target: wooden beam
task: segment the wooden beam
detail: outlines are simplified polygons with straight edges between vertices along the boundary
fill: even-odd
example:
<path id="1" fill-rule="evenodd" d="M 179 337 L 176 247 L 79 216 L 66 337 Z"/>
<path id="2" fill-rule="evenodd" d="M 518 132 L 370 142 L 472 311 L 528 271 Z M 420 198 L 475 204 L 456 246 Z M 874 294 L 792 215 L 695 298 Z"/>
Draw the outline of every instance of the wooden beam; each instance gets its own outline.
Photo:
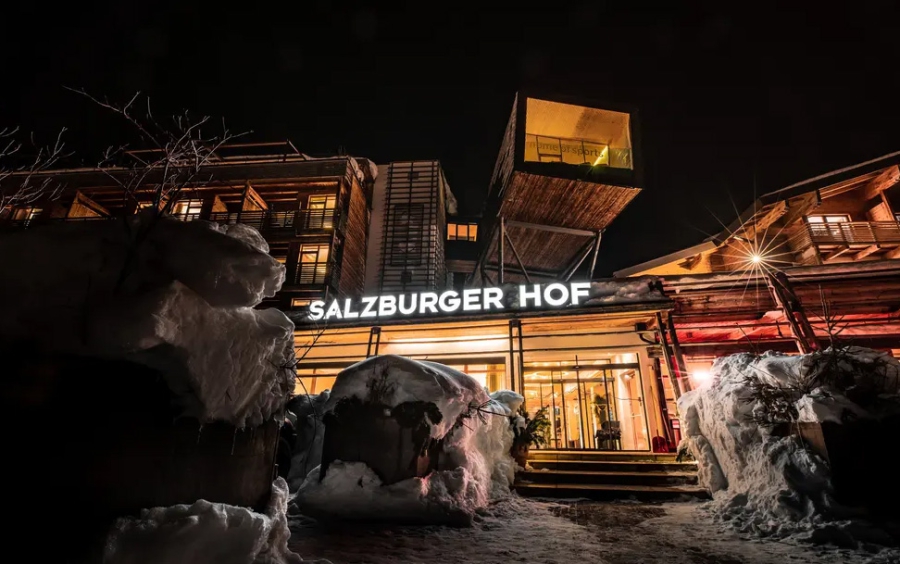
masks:
<path id="1" fill-rule="evenodd" d="M 888 259 L 900 259 L 900 246 L 896 246 L 883 255 L 883 258 Z"/>
<path id="2" fill-rule="evenodd" d="M 253 189 L 249 182 L 245 186 L 244 198 L 242 204 L 242 211 L 264 211 L 268 209 L 268 206 L 264 199 Z"/>
<path id="3" fill-rule="evenodd" d="M 843 254 L 849 250 L 849 245 L 843 245 L 831 251 L 830 253 L 823 257 L 823 262 L 827 262 L 832 260 L 838 257 Z"/>
<path id="4" fill-rule="evenodd" d="M 539 230 L 588 237 L 595 237 L 596 232 L 578 229 L 567 228 L 563 227 L 530 223 L 510 220 L 506 220 L 506 225 L 508 226 Z"/>
<path id="5" fill-rule="evenodd" d="M 900 167 L 894 165 L 884 171 L 868 183 L 864 188 L 864 199 L 867 200 L 877 197 L 886 189 L 896 184 L 900 181 Z"/>
<path id="6" fill-rule="evenodd" d="M 854 254 L 853 259 L 856 260 L 860 260 L 866 257 L 879 250 L 880 246 L 881 245 L 875 244 L 869 246 Z"/>
<path id="7" fill-rule="evenodd" d="M 788 207 L 784 200 L 777 202 L 758 219 L 751 220 L 751 223 L 736 233 L 750 240 L 755 240 L 758 234 L 765 233 L 770 226 L 787 213 Z"/>

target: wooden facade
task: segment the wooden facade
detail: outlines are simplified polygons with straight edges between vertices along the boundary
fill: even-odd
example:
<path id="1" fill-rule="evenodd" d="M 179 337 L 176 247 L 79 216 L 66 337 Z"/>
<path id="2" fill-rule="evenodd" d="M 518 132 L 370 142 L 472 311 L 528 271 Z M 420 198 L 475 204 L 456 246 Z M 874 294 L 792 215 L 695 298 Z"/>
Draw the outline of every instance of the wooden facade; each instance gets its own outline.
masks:
<path id="1" fill-rule="evenodd" d="M 721 233 L 696 246 L 693 253 L 681 251 L 617 272 L 615 276 L 724 273 L 753 270 L 755 262 L 771 269 L 900 258 L 900 152 L 795 184 L 762 196 Z"/>
<path id="2" fill-rule="evenodd" d="M 769 350 L 798 353 L 826 347 L 833 341 L 900 353 L 900 224 L 897 213 L 900 173 L 900 152 L 789 186 L 761 197 L 723 232 L 691 247 L 615 273 L 617 277 L 652 275 L 661 277 L 666 294 L 675 301 L 675 308 L 665 325 L 673 347 L 682 359 L 682 370 L 690 374 L 692 363 L 708 364 L 717 356 L 739 352 L 763 352 Z"/>
<path id="3" fill-rule="evenodd" d="M 613 109 L 608 105 L 588 104 L 554 96 L 541 96 L 519 92 L 505 133 L 489 190 L 480 235 L 483 242 L 478 266 L 470 281 L 475 284 L 492 284 L 514 281 L 567 279 L 582 269 L 590 278 L 602 233 L 641 190 L 641 163 L 635 110 Z"/>
<path id="4" fill-rule="evenodd" d="M 183 187 L 171 209 L 172 216 L 185 221 L 206 220 L 222 224 L 245 224 L 258 229 L 270 246 L 270 254 L 286 265 L 286 279 L 280 294 L 263 305 L 287 310 L 303 308 L 312 300 L 336 296 L 358 296 L 364 292 L 366 250 L 373 178 L 369 161 L 344 156 L 318 159 L 294 151 L 283 154 L 228 158 L 213 162 L 199 175 L 205 181 Z M 139 188 L 135 198 L 127 198 L 121 184 L 113 179 L 128 172 L 123 169 L 47 171 L 66 188 L 54 201 L 35 202 L 26 209 L 0 209 L 0 231 L 37 227 L 48 222 L 100 220 L 136 213 L 139 208 L 152 203 L 154 174 L 147 175 L 146 190 Z"/>

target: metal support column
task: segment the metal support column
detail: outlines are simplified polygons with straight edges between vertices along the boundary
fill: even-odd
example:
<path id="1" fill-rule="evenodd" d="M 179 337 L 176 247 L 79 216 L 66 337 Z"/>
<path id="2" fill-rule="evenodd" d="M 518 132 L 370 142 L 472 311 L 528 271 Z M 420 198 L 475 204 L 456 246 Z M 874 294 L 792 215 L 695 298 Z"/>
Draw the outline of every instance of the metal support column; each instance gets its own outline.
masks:
<path id="1" fill-rule="evenodd" d="M 501 287 L 504 283 L 505 253 L 504 253 L 506 233 L 505 226 L 505 221 L 503 216 L 500 216 L 500 232 L 498 249 L 499 247 L 499 269 L 498 280 Z"/>
<path id="2" fill-rule="evenodd" d="M 507 233 L 505 233 L 505 237 L 508 244 L 520 268 L 522 273 L 526 279 L 527 283 L 531 283 L 530 277 L 511 239 Z"/>
<path id="3" fill-rule="evenodd" d="M 602 237 L 602 230 L 597 232 L 596 238 L 595 240 L 592 260 L 590 266 L 588 273 L 587 279 L 588 281 L 592 280 L 594 271 L 595 269 Z"/>
<path id="4" fill-rule="evenodd" d="M 670 351 L 664 325 L 662 318 L 661 313 L 657 311 L 656 315 L 657 329 L 659 335 L 666 364 L 676 401 L 680 398 L 682 394 L 679 381 L 680 374 L 677 370 Z"/>
<path id="5" fill-rule="evenodd" d="M 584 262 L 594 246 L 594 242 L 589 241 L 583 248 L 581 253 L 577 261 L 573 262 L 569 269 L 565 271 L 563 279 L 565 281 L 569 281 L 574 274 L 581 265 Z"/>
<path id="6" fill-rule="evenodd" d="M 682 391 L 690 391 L 692 386 L 689 379 L 685 377 L 688 373 L 678 338 L 671 311 L 667 312 L 666 325 L 672 345 L 672 349 L 674 354 L 674 359 L 678 368 L 679 374 L 681 377 L 681 382 L 685 389 Z"/>

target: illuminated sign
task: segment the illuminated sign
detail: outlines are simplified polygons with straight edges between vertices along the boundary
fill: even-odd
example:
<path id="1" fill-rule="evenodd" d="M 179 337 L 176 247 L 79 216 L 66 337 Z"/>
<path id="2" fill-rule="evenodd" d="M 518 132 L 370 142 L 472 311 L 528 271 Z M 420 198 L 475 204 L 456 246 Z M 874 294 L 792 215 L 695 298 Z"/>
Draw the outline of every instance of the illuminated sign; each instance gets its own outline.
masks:
<path id="1" fill-rule="evenodd" d="M 322 320 L 380 318 L 462 312 L 487 312 L 511 309 L 552 309 L 583 305 L 589 298 L 591 282 L 574 282 L 568 284 L 554 283 L 543 286 L 538 284 L 513 286 L 514 296 L 507 295 L 509 291 L 503 288 L 493 287 L 465 289 L 461 291 L 449 290 L 440 293 L 432 292 L 364 297 L 360 300 L 336 299 L 327 304 L 323 301 L 312 302 L 309 307 L 308 319 L 315 321 Z"/>

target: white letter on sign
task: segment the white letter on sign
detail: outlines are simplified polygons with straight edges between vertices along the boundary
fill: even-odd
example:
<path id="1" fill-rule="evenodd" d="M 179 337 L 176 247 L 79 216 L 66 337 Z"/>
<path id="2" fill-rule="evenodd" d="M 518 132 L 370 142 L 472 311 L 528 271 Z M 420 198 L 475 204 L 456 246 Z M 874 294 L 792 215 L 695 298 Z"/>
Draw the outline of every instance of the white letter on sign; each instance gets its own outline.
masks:
<path id="1" fill-rule="evenodd" d="M 312 320 L 318 320 L 323 318 L 324 314 L 324 310 L 325 302 L 321 301 L 315 301 L 310 304 L 309 309 L 309 318 Z"/>
<path id="2" fill-rule="evenodd" d="M 344 318 L 349 319 L 353 319 L 359 317 L 359 313 L 351 310 L 351 299 L 347 298 L 349 299 L 345 299 L 344 314 Z"/>
<path id="3" fill-rule="evenodd" d="M 499 288 L 483 288 L 484 304 L 484 309 L 486 310 L 490 309 L 492 305 L 497 309 L 504 309 L 502 302 L 503 294 L 503 290 Z"/>
<path id="4" fill-rule="evenodd" d="M 571 304 L 574 305 L 579 305 L 579 298 L 581 297 L 588 298 L 589 294 L 589 290 L 591 286 L 591 282 L 577 282 L 571 284 L 571 295 L 572 299 Z"/>
<path id="5" fill-rule="evenodd" d="M 450 313 L 457 310 L 460 305 L 460 299 L 456 291 L 450 290 L 441 294 L 439 300 L 439 306 L 442 311 Z"/>
<path id="6" fill-rule="evenodd" d="M 554 283 L 547 286 L 544 291 L 544 299 L 547 304 L 553 306 L 559 306 L 565 304 L 569 298 L 569 291 L 567 287 L 560 283 Z M 553 292 L 558 291 L 562 294 L 557 298 L 553 298 Z"/>
<path id="7" fill-rule="evenodd" d="M 379 317 L 384 316 L 389 316 L 394 314 L 397 312 L 396 305 L 397 300 L 395 296 L 386 295 L 380 297 L 378 311 Z"/>
<path id="8" fill-rule="evenodd" d="M 463 311 L 477 311 L 482 309 L 478 300 L 480 293 L 480 289 L 465 289 L 463 292 Z"/>
<path id="9" fill-rule="evenodd" d="M 325 319 L 329 319 L 333 317 L 340 319 L 342 318 L 340 307 L 338 300 L 333 300 L 327 311 L 325 315 Z"/>
<path id="10" fill-rule="evenodd" d="M 432 313 L 438 313 L 436 306 L 438 299 L 438 294 L 431 292 L 425 292 L 420 295 L 419 313 L 423 314 L 429 311 Z"/>
<path id="11" fill-rule="evenodd" d="M 533 292 L 527 292 L 527 285 L 520 285 L 519 296 L 519 305 L 523 308 L 527 306 L 527 299 L 533 299 L 535 307 L 541 307 L 540 285 L 535 284 Z"/>

